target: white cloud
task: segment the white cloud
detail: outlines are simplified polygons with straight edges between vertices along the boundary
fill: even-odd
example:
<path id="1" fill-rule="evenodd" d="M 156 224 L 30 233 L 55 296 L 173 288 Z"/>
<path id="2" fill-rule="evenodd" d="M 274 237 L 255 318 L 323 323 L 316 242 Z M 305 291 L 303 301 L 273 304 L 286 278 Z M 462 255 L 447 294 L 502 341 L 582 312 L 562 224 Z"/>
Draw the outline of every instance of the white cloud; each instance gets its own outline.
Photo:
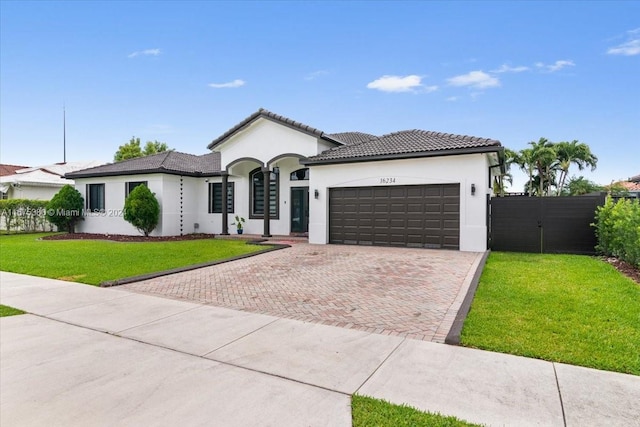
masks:
<path id="1" fill-rule="evenodd" d="M 306 80 L 313 80 L 319 77 L 330 74 L 329 73 L 329 71 L 325 70 L 320 70 L 309 73 L 308 75 L 303 78 Z"/>
<path id="2" fill-rule="evenodd" d="M 453 97 L 449 97 L 445 99 L 446 101 L 450 102 L 454 102 L 458 100 L 459 98 L 455 96 L 451 96 Z"/>
<path id="3" fill-rule="evenodd" d="M 633 30 L 627 31 L 627 41 L 616 46 L 612 47 L 607 50 L 607 54 L 629 56 L 640 55 L 640 28 L 638 28 Z"/>
<path id="4" fill-rule="evenodd" d="M 422 77 L 417 75 L 409 75 L 404 77 L 398 76 L 385 75 L 367 84 L 367 88 L 379 90 L 385 92 L 415 92 L 420 89 L 424 88 L 421 83 Z M 431 90 L 427 91 L 432 91 L 437 89 L 437 87 L 430 86 Z"/>
<path id="5" fill-rule="evenodd" d="M 567 67 L 571 66 L 575 66 L 574 62 L 570 60 L 557 60 L 554 64 L 550 64 L 548 65 L 541 62 L 539 62 L 535 63 L 535 66 L 546 71 L 551 72 L 555 72 Z"/>
<path id="6" fill-rule="evenodd" d="M 212 83 L 208 84 L 209 87 L 216 88 L 237 88 L 245 85 L 247 83 L 246 82 L 240 79 L 236 79 L 232 81 L 224 83 Z"/>
<path id="7" fill-rule="evenodd" d="M 466 74 L 457 76 L 447 79 L 448 83 L 453 86 L 468 86 L 477 89 L 482 89 L 501 86 L 499 79 L 481 71 L 472 71 Z"/>
<path id="8" fill-rule="evenodd" d="M 146 50 L 134 52 L 128 55 L 128 58 L 134 58 L 138 56 L 157 56 L 161 54 L 161 50 L 159 49 L 146 49 Z"/>
<path id="9" fill-rule="evenodd" d="M 431 86 L 426 86 L 422 88 L 421 92 L 428 93 L 430 93 L 438 90 L 439 87 L 437 85 L 433 85 Z"/>
<path id="10" fill-rule="evenodd" d="M 503 73 L 510 72 L 517 73 L 527 71 L 529 70 L 529 67 L 523 66 L 517 66 L 513 67 L 506 64 L 504 64 L 499 68 L 490 72 L 497 73 Z"/>

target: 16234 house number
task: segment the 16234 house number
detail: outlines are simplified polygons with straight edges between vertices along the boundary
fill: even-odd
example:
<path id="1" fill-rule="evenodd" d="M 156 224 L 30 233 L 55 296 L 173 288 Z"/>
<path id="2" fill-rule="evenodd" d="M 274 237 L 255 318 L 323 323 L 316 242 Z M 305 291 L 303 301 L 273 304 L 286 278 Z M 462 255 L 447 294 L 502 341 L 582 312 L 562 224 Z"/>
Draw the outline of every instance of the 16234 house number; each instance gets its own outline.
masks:
<path id="1" fill-rule="evenodd" d="M 383 184 L 389 184 L 396 183 L 396 178 L 394 177 L 381 177 L 380 179 L 380 183 Z"/>

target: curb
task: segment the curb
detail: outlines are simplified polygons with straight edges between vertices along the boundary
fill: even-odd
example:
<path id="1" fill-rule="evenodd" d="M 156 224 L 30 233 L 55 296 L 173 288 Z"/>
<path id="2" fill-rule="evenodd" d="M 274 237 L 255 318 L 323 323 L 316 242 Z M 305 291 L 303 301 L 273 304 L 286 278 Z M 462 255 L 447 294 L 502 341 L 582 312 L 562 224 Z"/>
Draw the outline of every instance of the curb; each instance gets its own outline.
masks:
<path id="1" fill-rule="evenodd" d="M 460 345 L 460 337 L 464 322 L 468 314 L 478 286 L 480 277 L 482 273 L 488 257 L 491 251 L 487 250 L 482 257 L 475 272 L 466 295 L 462 303 L 450 330 L 445 339 L 445 344 L 456 345 Z"/>
<path id="2" fill-rule="evenodd" d="M 208 267 L 229 262 L 238 260 L 266 253 L 291 247 L 289 244 L 268 244 L 266 239 L 260 239 L 258 240 L 250 240 L 245 243 L 250 244 L 267 246 L 265 249 L 247 254 L 240 255 L 220 260 L 207 262 L 156 272 L 135 276 L 128 277 L 111 281 L 106 281 L 99 284 L 99 287 L 111 287 L 118 286 L 178 273 L 185 272 L 201 268 Z"/>

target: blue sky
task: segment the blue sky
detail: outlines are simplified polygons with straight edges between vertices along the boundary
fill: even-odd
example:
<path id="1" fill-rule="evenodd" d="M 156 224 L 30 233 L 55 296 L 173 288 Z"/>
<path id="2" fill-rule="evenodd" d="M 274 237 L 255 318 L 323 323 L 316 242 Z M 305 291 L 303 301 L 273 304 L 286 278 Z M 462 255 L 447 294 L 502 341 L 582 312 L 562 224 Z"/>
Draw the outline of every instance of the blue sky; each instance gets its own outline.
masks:
<path id="1" fill-rule="evenodd" d="M 572 171 L 602 184 L 640 174 L 640 2 L 127 2 L 21 2 L 0 1 L 0 162 L 33 166 L 62 161 L 62 110 L 66 106 L 67 161 L 94 160 L 111 161 L 117 148 L 134 136 L 146 140 L 160 140 L 179 151 L 202 155 L 210 141 L 261 107 L 328 132 L 357 131 L 380 134 L 413 128 L 499 139 L 505 147 L 518 150 L 543 136 L 554 142 L 576 139 L 589 145 L 599 159 L 597 171 Z M 524 184 L 524 175 L 516 173 L 515 192 Z"/>

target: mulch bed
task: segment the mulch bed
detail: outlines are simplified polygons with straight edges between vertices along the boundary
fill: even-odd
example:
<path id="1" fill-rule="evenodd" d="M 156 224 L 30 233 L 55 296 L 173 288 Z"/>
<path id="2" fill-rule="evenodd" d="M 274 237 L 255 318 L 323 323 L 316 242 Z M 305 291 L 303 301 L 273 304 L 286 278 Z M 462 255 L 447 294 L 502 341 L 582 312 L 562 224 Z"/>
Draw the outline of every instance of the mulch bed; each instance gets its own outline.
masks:
<path id="1" fill-rule="evenodd" d="M 626 262 L 613 257 L 609 257 L 603 259 L 623 274 L 629 277 L 637 283 L 640 284 L 640 269 Z"/>
<path id="2" fill-rule="evenodd" d="M 108 234 L 78 233 L 65 233 L 42 237 L 43 240 L 107 240 L 119 242 L 156 242 L 179 241 L 189 240 L 210 239 L 214 238 L 215 234 L 206 234 L 202 233 L 194 234 L 187 234 L 180 236 L 152 236 L 146 237 L 141 235 L 139 236 Z"/>

